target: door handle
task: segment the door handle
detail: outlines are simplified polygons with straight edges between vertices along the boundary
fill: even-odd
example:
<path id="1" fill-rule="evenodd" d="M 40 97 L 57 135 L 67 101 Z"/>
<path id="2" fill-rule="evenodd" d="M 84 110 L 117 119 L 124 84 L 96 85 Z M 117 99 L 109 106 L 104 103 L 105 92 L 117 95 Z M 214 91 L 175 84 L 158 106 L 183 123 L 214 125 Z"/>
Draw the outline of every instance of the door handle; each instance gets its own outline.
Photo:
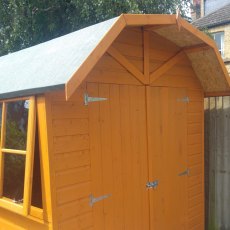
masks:
<path id="1" fill-rule="evenodd" d="M 159 183 L 159 180 L 155 180 L 151 182 L 147 182 L 146 184 L 146 188 L 149 189 L 151 188 L 156 189 Z"/>
<path id="2" fill-rule="evenodd" d="M 178 174 L 178 176 L 187 176 L 185 175 L 189 176 L 190 172 L 189 168 L 186 169 L 186 170 Z"/>

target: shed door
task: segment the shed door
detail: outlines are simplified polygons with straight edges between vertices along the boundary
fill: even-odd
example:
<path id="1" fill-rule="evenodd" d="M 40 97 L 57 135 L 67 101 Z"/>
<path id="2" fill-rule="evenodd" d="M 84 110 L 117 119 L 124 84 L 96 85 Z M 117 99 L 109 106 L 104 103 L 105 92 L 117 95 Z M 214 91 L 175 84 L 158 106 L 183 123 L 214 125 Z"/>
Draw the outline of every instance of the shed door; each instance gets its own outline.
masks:
<path id="1" fill-rule="evenodd" d="M 177 88 L 151 87 L 147 87 L 147 95 L 148 127 L 149 163 L 149 177 L 150 181 L 158 180 L 158 186 L 154 189 L 149 189 L 150 197 L 150 202 L 151 230 L 182 230 L 186 229 L 187 215 L 186 213 L 187 203 L 187 169 L 187 98 L 186 89 Z"/>
<path id="2" fill-rule="evenodd" d="M 94 230 L 149 230 L 149 205 L 148 192 L 145 186 L 148 179 L 147 142 L 146 117 L 145 87 L 139 86 L 125 86 L 104 84 L 88 83 L 87 88 L 87 92 L 89 96 L 106 98 L 109 100 L 89 103 L 88 107 L 89 111 L 90 144 L 92 176 L 92 201 L 94 220 Z"/>

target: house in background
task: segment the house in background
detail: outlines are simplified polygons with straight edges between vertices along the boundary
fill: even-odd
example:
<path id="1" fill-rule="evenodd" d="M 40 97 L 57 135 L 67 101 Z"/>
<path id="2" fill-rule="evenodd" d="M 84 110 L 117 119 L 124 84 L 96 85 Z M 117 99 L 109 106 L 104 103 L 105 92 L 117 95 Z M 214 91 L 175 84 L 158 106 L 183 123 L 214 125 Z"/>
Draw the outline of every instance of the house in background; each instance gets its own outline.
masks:
<path id="1" fill-rule="evenodd" d="M 198 1 L 194 1 L 195 10 L 197 13 L 192 12 L 192 17 L 194 21 L 193 25 L 197 27 L 201 30 L 207 31 L 213 35 L 213 37 L 217 44 L 219 50 L 229 73 L 230 73 L 230 0 L 218 1 L 213 0 L 207 1 L 202 1 L 196 0 Z"/>
<path id="2" fill-rule="evenodd" d="M 193 7 L 191 11 L 191 16 L 193 20 L 193 21 L 200 18 L 205 16 L 217 10 L 230 3 L 230 0 L 197 0 L 193 0 Z"/>

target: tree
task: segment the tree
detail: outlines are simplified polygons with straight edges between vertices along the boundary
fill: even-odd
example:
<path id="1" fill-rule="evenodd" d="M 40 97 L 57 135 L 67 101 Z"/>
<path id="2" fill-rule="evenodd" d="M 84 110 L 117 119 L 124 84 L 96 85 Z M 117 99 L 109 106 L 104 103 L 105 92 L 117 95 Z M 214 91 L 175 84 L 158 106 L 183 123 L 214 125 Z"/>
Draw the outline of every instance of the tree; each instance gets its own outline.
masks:
<path id="1" fill-rule="evenodd" d="M 190 0 L 107 0 L 28 0 L 0 0 L 0 56 L 12 52 L 40 43 L 76 30 L 81 28 L 119 15 L 123 13 L 175 13 L 178 6 L 184 18 L 186 16 L 190 8 Z"/>

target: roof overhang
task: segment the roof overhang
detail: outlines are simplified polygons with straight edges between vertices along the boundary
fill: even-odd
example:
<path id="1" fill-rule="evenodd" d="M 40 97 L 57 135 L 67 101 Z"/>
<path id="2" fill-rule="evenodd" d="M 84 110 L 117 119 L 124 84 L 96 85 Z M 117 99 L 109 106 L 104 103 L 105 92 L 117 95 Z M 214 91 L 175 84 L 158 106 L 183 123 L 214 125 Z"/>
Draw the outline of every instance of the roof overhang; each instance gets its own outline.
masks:
<path id="1" fill-rule="evenodd" d="M 230 81 L 229 76 L 223 61 L 219 53 L 214 40 L 209 37 L 186 21 L 176 15 L 142 15 L 122 14 L 114 23 L 105 35 L 97 45 L 88 57 L 76 71 L 65 85 L 66 99 L 68 100 L 79 86 L 84 80 L 95 65 L 125 27 L 142 27 L 146 30 L 152 30 L 167 39 L 173 42 L 178 46 L 186 53 L 192 64 L 194 70 L 203 87 L 204 91 L 207 95 L 221 95 L 224 93 L 230 92 Z"/>
<path id="2" fill-rule="evenodd" d="M 146 39 L 150 33 L 157 35 L 165 41 L 168 40 L 175 44 L 176 49 L 178 53 L 174 53 L 170 60 L 163 60 L 161 68 L 149 74 L 151 79 L 147 79 L 144 75 L 148 76 L 147 69 L 143 73 L 139 71 L 135 71 L 135 68 L 129 68 L 129 72 L 135 77 L 144 85 L 148 85 L 152 81 L 162 75 L 162 71 L 169 70 L 182 57 L 189 58 L 194 71 L 202 86 L 206 95 L 215 96 L 230 94 L 230 86 L 229 77 L 223 61 L 213 40 L 177 15 L 129 15 L 124 14 L 120 16 L 82 29 L 58 38 L 37 45 L 23 50 L 0 57 L 0 98 L 10 98 L 44 93 L 53 90 L 64 89 L 67 101 L 72 96 L 75 91 L 86 78 L 98 62 L 106 52 L 110 54 L 115 52 L 113 49 L 113 43 L 122 31 L 126 28 L 141 28 L 145 42 L 142 44 L 147 44 Z M 115 55 L 120 63 L 122 55 Z M 146 50 L 146 45 L 143 45 L 143 51 Z M 127 60 L 123 59 L 123 65 L 125 61 L 127 67 Z"/>

